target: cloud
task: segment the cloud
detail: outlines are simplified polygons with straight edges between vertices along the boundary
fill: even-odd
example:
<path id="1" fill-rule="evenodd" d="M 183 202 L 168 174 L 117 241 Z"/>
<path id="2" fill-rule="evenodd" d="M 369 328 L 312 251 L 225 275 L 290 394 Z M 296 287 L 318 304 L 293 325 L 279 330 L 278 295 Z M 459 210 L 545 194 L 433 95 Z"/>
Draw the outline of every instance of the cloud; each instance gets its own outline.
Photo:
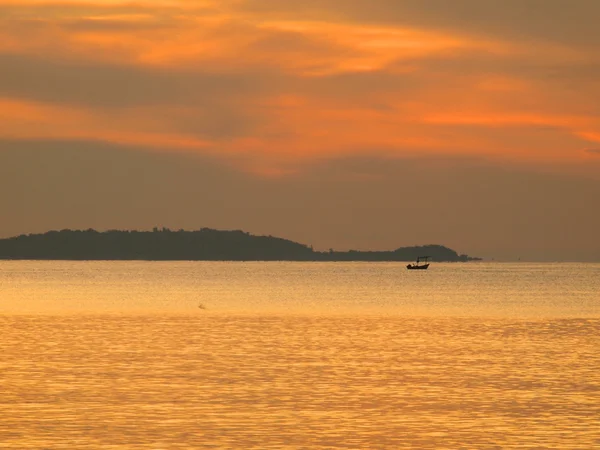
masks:
<path id="1" fill-rule="evenodd" d="M 403 158 L 418 155 L 481 156 L 541 163 L 584 160 L 579 149 L 596 136 L 600 127 L 600 106 L 594 101 L 600 94 L 600 61 L 587 45 L 576 45 L 568 24 L 561 23 L 567 37 L 561 42 L 544 34 L 546 17 L 558 17 L 553 0 L 545 10 L 535 10 L 538 1 L 508 2 L 500 10 L 490 3 L 459 0 L 452 6 L 433 0 L 426 9 L 421 2 L 376 0 L 367 8 L 365 2 L 329 0 L 296 4 L 266 0 L 138 2 L 113 1 L 106 3 L 0 2 L 0 101 L 4 109 L 0 138 L 81 139 L 166 151 L 185 151 L 217 155 L 246 171 L 264 174 L 291 174 L 314 162 L 360 155 Z M 525 30 L 522 14 L 534 7 L 531 30 Z M 568 14 L 579 15 L 581 3 Z M 516 31 L 510 34 L 509 23 L 514 23 Z"/>
<path id="2" fill-rule="evenodd" d="M 600 155 L 600 148 L 587 148 L 583 150 L 585 152 L 592 155 Z"/>
<path id="3" fill-rule="evenodd" d="M 250 71 L 243 73 L 212 71 L 196 71 L 176 70 L 168 71 L 136 65 L 95 62 L 80 62 L 51 59 L 40 56 L 29 56 L 9 54 L 0 54 L 0 95 L 53 103 L 76 104 L 94 107 L 116 107 L 149 106 L 160 104 L 191 105 L 205 104 L 210 105 L 216 101 L 225 102 L 232 98 L 241 98 L 245 96 L 271 90 L 272 78 L 268 73 L 254 73 Z"/>
<path id="4" fill-rule="evenodd" d="M 600 46 L 600 31 L 597 26 L 596 18 L 600 15 L 600 4 L 595 0 L 578 0 L 574 2 L 567 2 L 563 0 L 505 0 L 501 2 L 473 0 L 429 0 L 425 3 L 421 0 L 374 0 L 367 2 L 360 0 L 308 0 L 296 3 L 284 2 L 277 0 L 247 0 L 241 4 L 248 10 L 256 13 L 299 18 L 333 20 L 343 22 L 367 23 L 392 26 L 415 26 L 427 29 L 446 30 L 468 34 L 500 38 L 504 40 L 526 40 L 549 41 L 569 45 Z"/>

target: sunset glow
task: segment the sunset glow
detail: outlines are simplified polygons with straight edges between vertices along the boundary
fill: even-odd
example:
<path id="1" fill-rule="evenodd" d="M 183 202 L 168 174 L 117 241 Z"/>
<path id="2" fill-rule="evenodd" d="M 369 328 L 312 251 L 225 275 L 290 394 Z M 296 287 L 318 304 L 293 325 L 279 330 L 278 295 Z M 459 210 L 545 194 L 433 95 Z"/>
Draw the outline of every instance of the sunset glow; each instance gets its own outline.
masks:
<path id="1" fill-rule="evenodd" d="M 0 447 L 19 449 L 284 449 L 600 448 L 600 0 L 0 0 L 0 411 Z"/>
<path id="2" fill-rule="evenodd" d="M 587 202 L 600 196 L 600 73 L 600 3 L 595 0 L 507 0 L 499 3 L 476 0 L 309 0 L 294 3 L 277 0 L 70 0 L 0 0 L 0 157 L 4 172 L 0 206 L 9 213 L 3 235 L 59 227 L 151 228 L 158 223 L 177 228 L 207 226 L 283 236 L 326 248 L 392 248 L 399 245 L 442 242 L 477 255 L 530 251 L 544 260 L 572 249 L 577 258 L 591 258 L 600 217 Z M 425 224 L 416 225 L 405 216 L 419 217 Z M 104 161 L 102 171 L 90 161 Z"/>
<path id="3" fill-rule="evenodd" d="M 12 67 L 2 82 L 2 122 L 0 137 L 23 139 L 87 139 L 174 151 L 179 150 L 205 152 L 225 158 L 250 152 L 268 169 L 284 161 L 342 157 L 346 154 L 380 154 L 392 157 L 438 155 L 470 155 L 535 162 L 576 161 L 586 157 L 581 150 L 598 141 L 600 123 L 595 98 L 600 97 L 600 86 L 595 78 L 575 73 L 578 66 L 597 63 L 597 46 L 579 47 L 538 39 L 520 40 L 499 34 L 484 35 L 468 28 L 421 26 L 371 20 L 362 23 L 349 15 L 337 14 L 336 2 L 323 2 L 318 11 L 277 8 L 266 14 L 260 11 L 261 1 L 193 1 L 98 2 L 3 1 L 1 5 L 0 51 Z M 498 142 L 497 130 L 506 135 Z M 577 93 L 571 88 L 577 78 Z"/>

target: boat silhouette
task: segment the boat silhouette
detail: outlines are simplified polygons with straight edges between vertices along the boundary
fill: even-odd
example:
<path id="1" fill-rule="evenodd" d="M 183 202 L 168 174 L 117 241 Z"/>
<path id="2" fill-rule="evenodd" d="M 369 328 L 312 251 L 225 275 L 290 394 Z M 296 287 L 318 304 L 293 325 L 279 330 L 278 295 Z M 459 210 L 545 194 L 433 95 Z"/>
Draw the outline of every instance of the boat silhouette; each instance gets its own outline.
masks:
<path id="1" fill-rule="evenodd" d="M 430 256 L 420 256 L 419 258 L 418 256 L 416 263 L 407 265 L 407 269 L 412 270 L 424 270 L 428 269 L 429 265 L 428 258 L 429 260 Z M 423 264 L 420 263 L 423 262 Z"/>

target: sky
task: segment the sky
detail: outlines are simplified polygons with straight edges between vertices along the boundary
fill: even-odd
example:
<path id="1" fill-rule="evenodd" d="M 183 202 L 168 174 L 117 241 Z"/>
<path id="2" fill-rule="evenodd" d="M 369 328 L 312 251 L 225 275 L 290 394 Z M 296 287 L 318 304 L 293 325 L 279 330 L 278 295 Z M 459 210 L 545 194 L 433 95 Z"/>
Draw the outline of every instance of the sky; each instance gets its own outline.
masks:
<path id="1" fill-rule="evenodd" d="M 386 250 L 408 245 L 441 244 L 470 255 L 499 260 L 600 260 L 600 26 L 600 0 L 304 0 L 300 3 L 280 0 L 0 0 L 0 237 L 59 229 L 150 229 L 155 226 L 190 230 L 202 228 L 234 229 L 289 238 L 320 249 Z"/>

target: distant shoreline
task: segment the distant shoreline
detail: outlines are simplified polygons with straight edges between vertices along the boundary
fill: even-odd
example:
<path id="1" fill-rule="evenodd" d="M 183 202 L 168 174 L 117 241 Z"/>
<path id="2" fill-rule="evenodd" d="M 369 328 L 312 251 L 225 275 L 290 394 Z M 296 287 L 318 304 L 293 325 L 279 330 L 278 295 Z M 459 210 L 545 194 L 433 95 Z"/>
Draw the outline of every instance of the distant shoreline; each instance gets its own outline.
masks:
<path id="1" fill-rule="evenodd" d="M 462 254 L 442 245 L 431 245 L 404 247 L 388 251 L 336 251 L 332 249 L 326 252 L 315 251 L 312 247 L 285 239 L 271 236 L 256 236 L 239 230 L 228 231 L 205 228 L 195 231 L 160 229 L 156 228 L 152 231 L 113 230 L 101 232 L 92 229 L 51 231 L 41 234 L 32 234 L 0 239 L 0 260 L 84 261 L 247 261 L 364 262 L 400 262 L 413 261 L 422 256 L 428 256 L 435 262 L 459 262 L 480 261 L 481 259 Z"/>

